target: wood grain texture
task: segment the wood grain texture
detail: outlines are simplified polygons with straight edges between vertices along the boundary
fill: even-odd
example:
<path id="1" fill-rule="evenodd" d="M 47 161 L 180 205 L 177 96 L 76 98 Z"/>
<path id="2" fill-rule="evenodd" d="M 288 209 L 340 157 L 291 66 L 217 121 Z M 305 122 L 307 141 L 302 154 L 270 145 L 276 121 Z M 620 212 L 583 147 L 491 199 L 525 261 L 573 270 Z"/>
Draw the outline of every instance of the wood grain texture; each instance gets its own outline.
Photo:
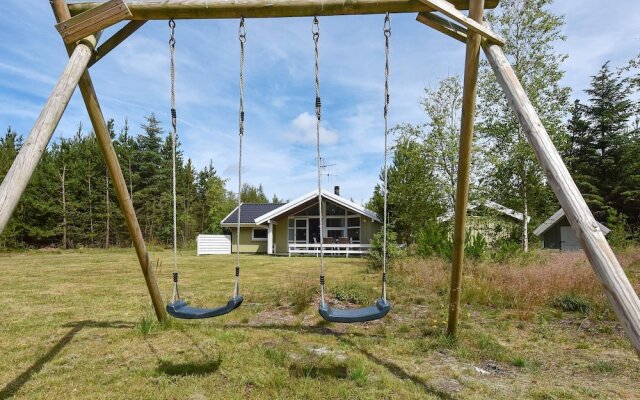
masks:
<path id="1" fill-rule="evenodd" d="M 162 1 L 127 1 L 128 6 L 132 14 L 132 19 L 140 20 L 197 19 L 252 18 L 291 17 L 345 15 L 396 13 L 412 13 L 434 10 L 418 0 L 265 0 L 164 0 Z M 87 2 L 68 5 L 73 16 L 99 5 L 99 2 Z M 452 0 L 451 4 L 458 9 L 469 9 L 469 0 Z M 499 0 L 486 0 L 486 8 L 495 8 Z"/>
<path id="2" fill-rule="evenodd" d="M 453 4 L 445 0 L 419 0 L 433 9 L 440 12 L 450 18 L 466 27 L 468 29 L 482 36 L 491 42 L 500 45 L 505 45 L 505 40 L 495 33 L 489 28 L 483 25 L 482 26 L 482 21 L 477 21 L 471 17 L 467 17 L 460 12 Z"/>
<path id="3" fill-rule="evenodd" d="M 505 55 L 499 46 L 484 43 L 483 48 L 500 85 L 504 91 L 539 161 L 551 187 L 559 201 L 603 288 L 605 293 L 629 339 L 640 356 L 640 301 L 625 273 L 594 218 L 531 103 Z"/>
<path id="4" fill-rule="evenodd" d="M 119 22 L 126 19 L 130 19 L 131 14 L 124 0 L 111 0 L 96 7 L 88 10 L 56 25 L 57 29 L 67 44 L 73 43 L 86 37 L 94 34 Z"/>
<path id="5" fill-rule="evenodd" d="M 57 126 L 65 110 L 76 87 L 92 56 L 93 48 L 83 42 L 76 47 L 71 55 L 68 63 L 58 82 L 54 88 L 29 134 L 0 186 L 0 233 L 4 230 L 19 201 Z"/>
<path id="6" fill-rule="evenodd" d="M 456 24 L 450 21 L 440 17 L 433 13 L 429 12 L 424 12 L 417 15 L 416 20 L 456 40 L 466 43 L 467 39 L 467 29 Z"/>
<path id="7" fill-rule="evenodd" d="M 137 218 L 116 153 L 103 116 L 90 75 L 85 68 L 78 84 L 102 153 L 104 157 L 116 194 L 119 203 L 131 237 L 142 272 L 150 295 L 156 316 L 161 321 L 166 320 L 167 316 L 164 303 L 157 282 L 155 274 Z M 71 18 L 65 0 L 52 0 L 52 6 L 56 19 L 60 22 Z M 73 46 L 68 45 L 66 49 L 71 50 Z"/>
<path id="8" fill-rule="evenodd" d="M 448 322 L 448 333 L 451 337 L 457 335 L 461 294 L 462 271 L 464 260 L 465 234 L 472 152 L 477 85 L 481 36 L 473 31 L 469 31 L 467 36 L 463 90 L 461 126 L 460 131 L 455 213 L 453 240 L 453 250 Z M 471 4 L 470 17 L 481 23 L 483 17 L 484 5 L 484 0 L 476 0 Z"/>

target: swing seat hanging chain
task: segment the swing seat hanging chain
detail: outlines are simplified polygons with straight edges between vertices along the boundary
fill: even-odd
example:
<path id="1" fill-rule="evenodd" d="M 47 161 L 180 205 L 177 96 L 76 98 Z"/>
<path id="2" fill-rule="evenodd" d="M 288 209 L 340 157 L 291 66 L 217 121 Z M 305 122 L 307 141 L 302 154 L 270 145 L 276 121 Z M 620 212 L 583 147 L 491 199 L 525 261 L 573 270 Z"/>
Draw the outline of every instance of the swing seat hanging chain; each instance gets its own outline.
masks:
<path id="1" fill-rule="evenodd" d="M 312 27 L 313 40 L 315 45 L 315 73 L 316 81 L 315 79 L 316 91 L 316 101 L 315 106 L 317 118 L 319 122 L 321 119 L 321 100 L 319 94 L 319 57 L 318 48 L 320 32 L 319 25 L 319 20 L 314 16 Z"/>
<path id="2" fill-rule="evenodd" d="M 175 79 L 175 65 L 174 61 L 175 51 L 175 30 L 176 24 L 174 19 L 170 19 L 168 24 L 170 29 L 170 36 L 169 43 L 171 55 L 171 61 L 170 59 L 171 67 L 171 110 L 172 126 L 175 132 L 177 126 L 177 114 L 175 106 L 175 89 L 174 85 Z"/>
<path id="3" fill-rule="evenodd" d="M 389 89 L 389 53 L 391 30 L 391 25 L 389 13 L 386 13 L 384 21 L 384 25 L 383 29 L 385 38 L 385 53 L 386 57 L 385 70 L 385 98 L 384 115 L 386 119 L 388 112 L 388 108 L 390 100 Z"/>
<path id="4" fill-rule="evenodd" d="M 173 225 L 172 229 L 173 237 L 173 282 L 172 303 L 180 299 L 178 280 L 177 249 L 177 205 L 176 182 L 176 152 L 177 130 L 177 118 L 175 92 L 175 30 L 176 24 L 174 20 L 170 19 L 168 23 L 170 34 L 169 44 L 170 52 L 170 84 L 171 112 L 172 130 L 171 134 L 172 144 L 172 173 Z"/>

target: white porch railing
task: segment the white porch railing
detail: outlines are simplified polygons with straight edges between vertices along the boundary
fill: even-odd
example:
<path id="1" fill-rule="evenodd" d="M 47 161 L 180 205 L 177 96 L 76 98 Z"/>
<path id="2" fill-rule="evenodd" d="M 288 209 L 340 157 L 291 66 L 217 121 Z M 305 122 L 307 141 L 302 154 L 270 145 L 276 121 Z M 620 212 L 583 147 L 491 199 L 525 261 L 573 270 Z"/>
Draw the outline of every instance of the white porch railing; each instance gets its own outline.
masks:
<path id="1" fill-rule="evenodd" d="M 324 244 L 323 246 L 325 255 L 337 255 L 349 257 L 349 255 L 358 255 L 369 254 L 371 250 L 371 244 Z M 320 253 L 320 244 L 302 244 L 288 243 L 288 253 L 290 258 L 292 254 L 309 255 L 314 255 L 318 256 Z"/>

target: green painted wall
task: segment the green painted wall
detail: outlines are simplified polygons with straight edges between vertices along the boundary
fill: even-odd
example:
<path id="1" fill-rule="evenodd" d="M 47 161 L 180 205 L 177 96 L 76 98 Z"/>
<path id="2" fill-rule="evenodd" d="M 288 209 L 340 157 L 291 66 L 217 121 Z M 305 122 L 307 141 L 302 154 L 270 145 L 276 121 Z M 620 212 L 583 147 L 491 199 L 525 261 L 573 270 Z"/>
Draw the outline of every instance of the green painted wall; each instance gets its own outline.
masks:
<path id="1" fill-rule="evenodd" d="M 267 253 L 267 241 L 252 241 L 252 227 L 241 227 L 240 232 L 240 249 L 241 253 Z M 237 250 L 236 240 L 236 230 L 231 228 L 232 244 L 232 251 L 234 254 Z"/>
<path id="2" fill-rule="evenodd" d="M 515 233 L 521 231 L 521 224 L 508 217 L 500 215 L 478 216 L 471 215 L 467 217 L 466 226 L 472 237 L 479 233 L 483 236 L 488 244 L 491 245 L 500 239 L 505 239 L 510 237 Z"/>
<path id="3" fill-rule="evenodd" d="M 371 219 L 365 217 L 361 217 L 361 244 L 370 244 L 374 234 L 378 233 L 382 228 L 382 224 L 376 221 L 372 221 Z"/>

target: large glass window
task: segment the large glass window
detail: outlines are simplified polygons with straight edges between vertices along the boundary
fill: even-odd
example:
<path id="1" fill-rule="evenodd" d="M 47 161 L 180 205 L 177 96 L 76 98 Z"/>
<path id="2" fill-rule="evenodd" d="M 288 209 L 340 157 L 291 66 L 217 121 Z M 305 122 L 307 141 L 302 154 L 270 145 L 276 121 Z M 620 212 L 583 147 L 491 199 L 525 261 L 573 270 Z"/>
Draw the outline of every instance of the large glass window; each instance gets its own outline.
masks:
<path id="1" fill-rule="evenodd" d="M 357 228 L 349 228 L 347 231 L 347 235 L 352 243 L 359 243 L 360 241 L 360 229 L 359 227 Z"/>
<path id="2" fill-rule="evenodd" d="M 334 218 L 328 217 L 326 220 L 326 224 L 328 228 L 337 227 L 344 227 L 345 225 L 345 219 L 343 218 Z"/>
<path id="3" fill-rule="evenodd" d="M 307 220 L 305 219 L 296 219 L 295 222 L 295 239 L 296 243 L 307 243 Z"/>
<path id="4" fill-rule="evenodd" d="M 346 215 L 346 210 L 343 208 L 332 203 L 328 202 L 326 204 L 327 211 L 326 209 L 326 215 L 331 216 L 342 216 Z"/>
<path id="5" fill-rule="evenodd" d="M 318 206 L 319 205 L 315 204 L 295 214 L 295 215 L 302 216 L 318 216 L 319 214 L 318 210 Z"/>

